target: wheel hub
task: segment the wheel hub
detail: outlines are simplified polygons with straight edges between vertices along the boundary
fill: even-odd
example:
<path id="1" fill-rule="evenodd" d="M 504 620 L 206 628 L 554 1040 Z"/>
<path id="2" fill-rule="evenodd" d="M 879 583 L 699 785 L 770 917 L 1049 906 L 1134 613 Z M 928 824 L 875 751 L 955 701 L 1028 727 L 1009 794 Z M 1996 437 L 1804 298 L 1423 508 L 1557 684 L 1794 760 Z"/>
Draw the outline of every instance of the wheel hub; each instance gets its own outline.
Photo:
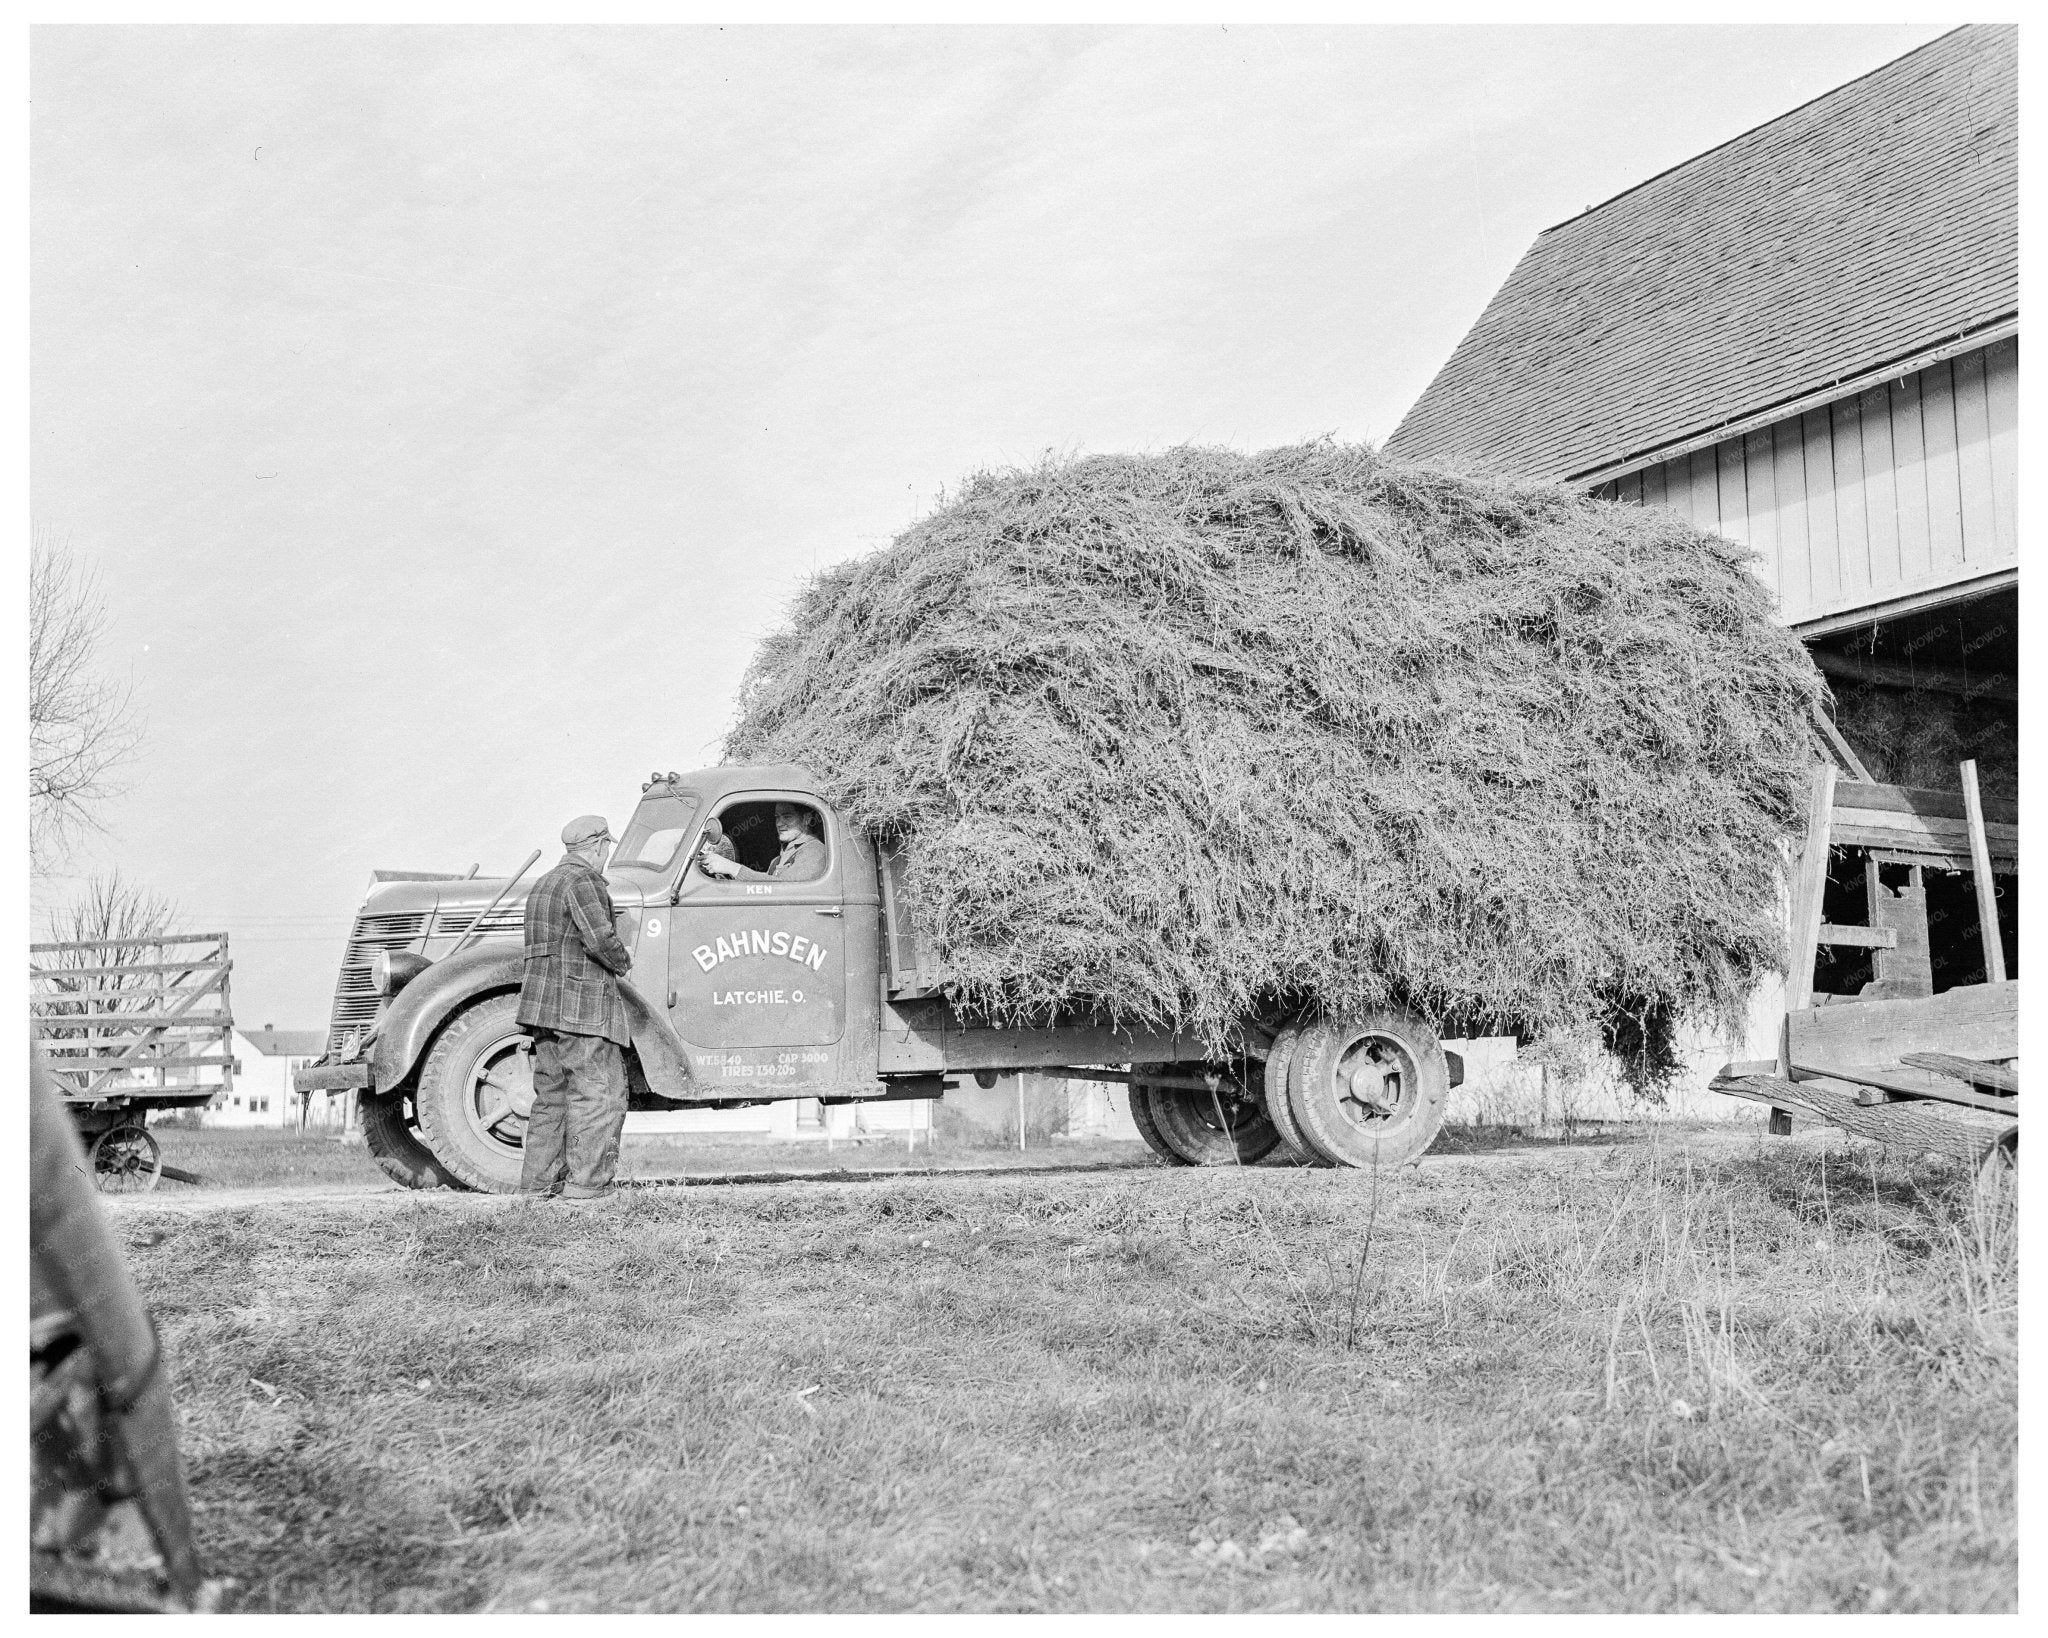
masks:
<path id="1" fill-rule="evenodd" d="M 520 1033 L 483 1052 L 472 1071 L 463 1106 L 472 1128 L 486 1141 L 513 1152 L 521 1150 L 534 1100 L 532 1069 L 532 1039 Z"/>
<path id="2" fill-rule="evenodd" d="M 1358 1126 L 1393 1117 L 1412 1097 L 1415 1085 L 1415 1067 L 1399 1045 L 1378 1037 L 1367 1037 L 1349 1048 L 1336 1069 L 1339 1108 L 1345 1118 Z"/>
<path id="3" fill-rule="evenodd" d="M 102 1192 L 140 1192 L 152 1189 L 160 1174 L 161 1158 L 157 1142 L 144 1126 L 122 1125 L 101 1133 L 92 1144 L 89 1157 L 97 1185 Z"/>

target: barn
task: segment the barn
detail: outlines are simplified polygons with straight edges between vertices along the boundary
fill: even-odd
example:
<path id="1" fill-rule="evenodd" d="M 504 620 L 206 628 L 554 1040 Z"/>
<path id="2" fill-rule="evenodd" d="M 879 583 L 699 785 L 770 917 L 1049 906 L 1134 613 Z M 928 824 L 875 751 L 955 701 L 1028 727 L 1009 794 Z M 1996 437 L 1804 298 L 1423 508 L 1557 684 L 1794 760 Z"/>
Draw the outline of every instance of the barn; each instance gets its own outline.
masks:
<path id="1" fill-rule="evenodd" d="M 1926 996 L 2017 976 L 2018 338 L 2017 30 L 1967 25 L 1542 232 L 1386 443 L 1391 454 L 1466 471 L 1567 484 L 1620 503 L 1665 507 L 1751 548 L 1783 621 L 1802 636 L 1835 692 L 1834 719 L 1815 724 L 1835 811 L 1793 899 L 1792 1006 L 1859 997 Z M 1972 829 L 1988 854 L 1988 869 L 1973 870 Z"/>

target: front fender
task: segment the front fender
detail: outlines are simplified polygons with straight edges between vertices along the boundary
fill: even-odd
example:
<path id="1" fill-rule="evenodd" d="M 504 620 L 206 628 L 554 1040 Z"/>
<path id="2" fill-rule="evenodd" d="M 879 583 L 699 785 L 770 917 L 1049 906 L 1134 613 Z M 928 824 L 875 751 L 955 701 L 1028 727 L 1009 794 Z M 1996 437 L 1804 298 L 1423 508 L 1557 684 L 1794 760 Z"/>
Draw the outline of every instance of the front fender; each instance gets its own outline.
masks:
<path id="1" fill-rule="evenodd" d="M 519 987 L 523 976 L 523 949 L 510 951 L 481 944 L 437 961 L 413 978 L 388 1004 L 378 1022 L 371 1060 L 373 1085 L 381 1092 L 395 1087 L 412 1072 L 437 1029 L 457 1008 L 479 995 Z"/>
<path id="2" fill-rule="evenodd" d="M 371 1059 L 373 1085 L 382 1092 L 395 1087 L 412 1073 L 438 1028 L 460 1007 L 480 996 L 519 987 L 524 973 L 524 954 L 479 946 L 432 964 L 401 990 L 381 1017 Z M 687 1099 L 691 1075 L 687 1053 L 670 1025 L 625 978 L 617 981 L 642 1079 L 652 1095 L 672 1101 Z"/>
<path id="3" fill-rule="evenodd" d="M 628 1074 L 631 1083 L 636 1058 L 640 1078 L 645 1090 L 668 1102 L 689 1101 L 692 1075 L 686 1050 L 665 1017 L 654 1009 L 628 980 L 622 978 L 617 982 L 633 1041 L 633 1054 L 629 1057 Z"/>

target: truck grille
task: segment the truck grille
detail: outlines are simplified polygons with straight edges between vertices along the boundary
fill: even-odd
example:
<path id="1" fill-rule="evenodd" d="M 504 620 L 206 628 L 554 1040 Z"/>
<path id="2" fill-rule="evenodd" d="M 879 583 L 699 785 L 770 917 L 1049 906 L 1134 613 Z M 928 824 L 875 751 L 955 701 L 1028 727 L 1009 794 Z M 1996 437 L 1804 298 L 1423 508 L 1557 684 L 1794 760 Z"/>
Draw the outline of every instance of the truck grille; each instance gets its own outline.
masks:
<path id="1" fill-rule="evenodd" d="M 523 937 L 525 906 L 522 899 L 496 908 L 483 915 L 479 939 L 502 936 Z M 471 931 L 478 919 L 475 912 L 463 909 L 436 911 L 431 936 L 436 939 L 463 937 Z"/>
<path id="2" fill-rule="evenodd" d="M 329 1054 L 337 1054 L 357 1031 L 367 1028 L 376 1015 L 381 999 L 372 986 L 371 963 L 378 951 L 410 948 L 418 939 L 428 920 L 424 912 L 380 915 L 359 915 L 351 934 L 337 983 L 327 1045 Z"/>

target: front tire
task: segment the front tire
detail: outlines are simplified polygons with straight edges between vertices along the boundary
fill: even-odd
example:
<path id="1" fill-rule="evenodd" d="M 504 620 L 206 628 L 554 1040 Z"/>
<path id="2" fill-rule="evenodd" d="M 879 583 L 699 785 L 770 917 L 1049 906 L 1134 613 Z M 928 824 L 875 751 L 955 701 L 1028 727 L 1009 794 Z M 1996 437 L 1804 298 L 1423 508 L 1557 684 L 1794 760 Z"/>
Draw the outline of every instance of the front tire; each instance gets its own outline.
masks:
<path id="1" fill-rule="evenodd" d="M 1146 1144 L 1172 1165 L 1251 1165 L 1268 1154 L 1280 1143 L 1280 1136 L 1258 1098 L 1224 1076 L 1217 1092 L 1133 1082 L 1128 1100 L 1133 1120 Z M 1135 1075 L 1150 1070 L 1179 1077 L 1199 1073 L 1201 1066 L 1188 1064 L 1133 1065 Z"/>
<path id="2" fill-rule="evenodd" d="M 439 1162 L 404 1116 L 404 1094 L 396 1093 L 373 1097 L 364 1095 L 357 1106 L 365 1145 L 381 1170 L 401 1186 L 414 1189 L 462 1189 L 467 1186 Z"/>
<path id="3" fill-rule="evenodd" d="M 442 1029 L 421 1070 L 415 1100 L 421 1136 L 437 1161 L 465 1187 L 501 1195 L 519 1192 L 527 1118 L 533 1102 L 532 1039 L 517 1021 L 518 997 L 514 991 L 477 1000 L 459 1011 Z"/>
<path id="4" fill-rule="evenodd" d="M 1306 1142 L 1330 1165 L 1362 1168 L 1399 1165 L 1418 1159 L 1433 1141 L 1443 1122 L 1449 1089 L 1448 1063 L 1434 1031 L 1417 1016 L 1392 1009 L 1311 1025 L 1302 1031 L 1287 1083 L 1291 1112 Z"/>

